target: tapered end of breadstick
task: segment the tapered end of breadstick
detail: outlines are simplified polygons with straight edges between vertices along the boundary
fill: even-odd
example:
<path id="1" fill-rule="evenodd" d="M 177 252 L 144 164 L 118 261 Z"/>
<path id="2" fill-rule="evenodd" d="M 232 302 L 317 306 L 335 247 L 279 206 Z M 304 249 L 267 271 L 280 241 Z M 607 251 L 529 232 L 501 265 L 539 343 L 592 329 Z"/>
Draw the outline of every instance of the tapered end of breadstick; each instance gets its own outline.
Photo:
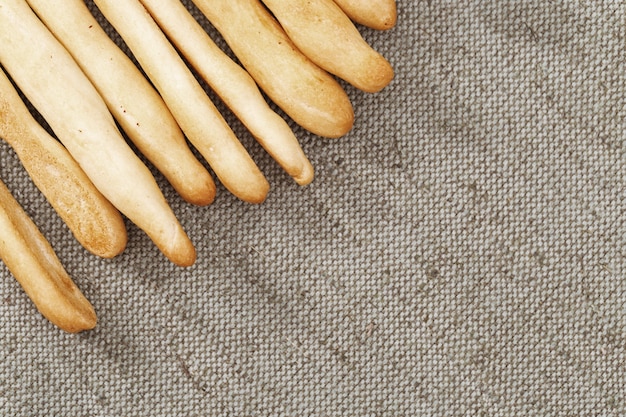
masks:
<path id="1" fill-rule="evenodd" d="M 206 206 L 213 203 L 216 195 L 216 185 L 209 173 L 206 171 L 204 172 L 198 172 L 194 178 L 185 178 L 178 182 L 170 181 L 171 184 L 181 197 L 188 203 L 199 206 Z"/>
<path id="2" fill-rule="evenodd" d="M 341 137 L 347 134 L 353 128 L 355 119 L 353 106 L 343 88 L 339 87 L 342 93 L 335 95 L 326 96 L 327 102 L 324 106 L 328 109 L 334 109 L 334 112 L 326 113 L 321 112 L 317 113 L 314 111 L 310 114 L 303 113 L 290 115 L 300 126 L 314 134 L 323 137 L 332 139 Z"/>
<path id="3" fill-rule="evenodd" d="M 214 201 L 216 193 L 215 182 L 208 171 L 199 160 L 195 157 L 185 141 L 183 134 L 179 129 L 159 137 L 155 134 L 141 136 L 136 132 L 132 132 L 133 127 L 126 127 L 122 125 L 129 136 L 139 149 L 166 178 L 179 195 L 188 203 L 199 206 L 209 205 Z M 163 129 L 174 130 L 166 125 Z M 119 120 L 123 116 L 118 116 Z"/>
<path id="4" fill-rule="evenodd" d="M 301 186 L 305 186 L 309 184 L 313 181 L 315 175 L 313 166 L 297 143 L 284 143 L 284 148 L 280 149 L 277 145 L 270 148 L 268 145 L 267 149 L 271 156 L 279 163 L 286 173 L 290 175 L 297 184 Z M 280 153 L 281 149 L 284 153 Z"/>
<path id="5" fill-rule="evenodd" d="M 227 190 L 241 200 L 248 203 L 257 204 L 262 203 L 266 198 L 270 188 L 270 184 L 265 177 L 247 151 L 234 135 L 228 126 L 223 121 L 225 128 L 224 140 L 223 140 L 215 146 L 204 147 L 201 151 L 211 166 L 218 179 Z"/>
<path id="6" fill-rule="evenodd" d="M 395 0 L 366 1 L 350 0 L 334 0 L 354 22 L 373 29 L 380 30 L 387 30 L 395 27 L 397 20 L 397 8 Z"/>
<path id="7" fill-rule="evenodd" d="M 107 259 L 115 258 L 125 250 L 127 242 L 127 233 L 123 219 L 118 213 L 115 220 L 117 220 L 117 216 L 119 215 L 119 222 L 115 221 L 115 224 L 105 225 L 108 228 L 99 228 L 100 235 L 90 235 L 92 236 L 74 234 L 74 236 L 81 244 L 85 248 L 94 255 Z"/>
<path id="8" fill-rule="evenodd" d="M 42 315 L 54 325 L 69 333 L 76 333 L 92 329 L 97 325 L 97 318 L 94 308 L 74 283 L 55 258 L 53 265 L 46 265 L 46 261 L 36 261 L 36 256 L 33 251 L 33 258 L 29 259 L 29 265 L 16 266 L 9 261 L 7 263 L 17 279 Z"/>
<path id="9" fill-rule="evenodd" d="M 381 55 L 376 52 L 372 51 L 372 56 L 369 62 L 363 64 L 362 66 L 365 70 L 360 76 L 358 80 L 355 80 L 354 85 L 363 91 L 370 93 L 377 93 L 390 84 L 393 79 L 395 74 L 392 65 Z"/>
<path id="10" fill-rule="evenodd" d="M 392 5 L 391 3 L 388 8 L 381 10 L 381 13 L 377 15 L 372 15 L 369 19 L 365 19 L 363 22 L 364 25 L 377 30 L 388 30 L 396 26 L 397 20 L 397 14 L 395 5 L 394 1 Z"/>
<path id="11" fill-rule="evenodd" d="M 291 172 L 291 175 L 297 184 L 301 186 L 305 186 L 309 184 L 313 181 L 314 177 L 314 169 L 311 163 L 306 159 L 303 163 L 301 167 L 296 172 L 295 170 Z"/>
<path id="12" fill-rule="evenodd" d="M 70 333 L 77 333 L 95 328 L 97 321 L 97 316 L 92 306 L 88 302 L 81 305 L 78 304 L 79 300 L 76 301 L 74 305 L 68 306 L 63 303 L 56 303 L 57 299 L 50 297 L 48 302 L 42 301 L 38 308 L 47 319 L 61 329 Z M 46 303 L 45 307 L 41 303 Z"/>
<path id="13" fill-rule="evenodd" d="M 269 192 L 270 186 L 269 182 L 262 175 L 258 175 L 255 179 L 247 184 L 243 181 L 238 184 L 232 184 L 232 180 L 230 185 L 225 185 L 229 191 L 242 201 L 253 204 L 260 204 L 265 201 Z"/>
<path id="14" fill-rule="evenodd" d="M 151 237 L 155 244 L 168 259 L 175 264 L 182 267 L 187 267 L 193 265 L 196 260 L 196 251 L 192 242 L 179 224 L 175 224 L 168 232 L 164 232 L 157 236 L 151 236 Z"/>

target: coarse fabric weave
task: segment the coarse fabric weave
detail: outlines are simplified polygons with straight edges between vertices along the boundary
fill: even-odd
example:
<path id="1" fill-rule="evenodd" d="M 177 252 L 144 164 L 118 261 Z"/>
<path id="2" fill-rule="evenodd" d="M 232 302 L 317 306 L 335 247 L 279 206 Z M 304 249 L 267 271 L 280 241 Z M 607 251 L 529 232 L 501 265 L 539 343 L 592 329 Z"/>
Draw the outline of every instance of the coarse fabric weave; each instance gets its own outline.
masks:
<path id="1" fill-rule="evenodd" d="M 399 1 L 397 27 L 387 32 L 359 28 L 367 40 L 393 63 L 397 77 L 379 94 L 366 94 L 346 85 L 357 115 L 354 130 L 339 140 L 318 138 L 291 124 L 316 169 L 316 180 L 305 188 L 297 186 L 219 103 L 220 108 L 273 186 L 265 204 L 243 204 L 219 186 L 215 203 L 205 208 L 185 204 L 155 171 L 164 192 L 197 248 L 199 261 L 191 268 L 176 268 L 161 255 L 144 233 L 129 223 L 129 248 L 115 260 L 99 260 L 82 249 L 27 177 L 13 151 L 0 144 L 0 175 L 55 248 L 65 267 L 95 307 L 100 321 L 96 329 L 77 335 L 64 334 L 40 316 L 3 264 L 0 268 L 0 416 L 15 416 L 625 416 L 626 408 L 626 5 L 620 1 Z M 188 0 L 195 17 L 207 25 Z"/>

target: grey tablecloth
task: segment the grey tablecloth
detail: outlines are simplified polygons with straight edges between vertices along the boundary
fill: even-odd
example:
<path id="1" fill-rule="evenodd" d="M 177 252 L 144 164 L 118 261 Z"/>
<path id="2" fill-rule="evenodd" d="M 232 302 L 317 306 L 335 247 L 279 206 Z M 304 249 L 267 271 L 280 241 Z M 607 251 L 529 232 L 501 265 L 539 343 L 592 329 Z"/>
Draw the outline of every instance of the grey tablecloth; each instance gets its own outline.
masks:
<path id="1" fill-rule="evenodd" d="M 294 184 L 235 122 L 235 128 L 273 186 L 267 201 L 257 207 L 240 202 L 220 187 L 215 204 L 200 209 L 184 203 L 157 174 L 165 194 L 198 248 L 197 265 L 184 270 L 167 263 L 143 233 L 129 223 L 129 248 L 115 260 L 98 260 L 81 249 L 21 169 L 18 160 L 5 144 L 0 146 L 0 175 L 55 247 L 63 263 L 98 311 L 98 328 L 76 336 L 62 333 L 40 317 L 3 265 L 0 270 L 0 415 L 10 416 L 626 416 L 626 7 L 622 1 L 556 2 L 478 2 L 400 1 L 398 27 L 385 33 L 360 28 L 365 37 L 395 65 L 396 80 L 380 94 L 365 94 L 347 86 L 356 110 L 356 127 L 342 140 L 321 139 L 295 129 L 318 174 L 313 184 L 303 189 Z"/>

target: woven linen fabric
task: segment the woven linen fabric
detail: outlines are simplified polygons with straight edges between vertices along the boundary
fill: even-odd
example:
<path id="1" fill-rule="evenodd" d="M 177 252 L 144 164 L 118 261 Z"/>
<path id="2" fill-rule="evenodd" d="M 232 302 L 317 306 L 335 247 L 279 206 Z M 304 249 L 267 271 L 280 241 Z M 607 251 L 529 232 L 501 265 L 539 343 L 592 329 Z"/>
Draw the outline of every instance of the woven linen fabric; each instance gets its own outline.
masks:
<path id="1" fill-rule="evenodd" d="M 214 204 L 198 208 L 182 201 L 160 175 L 154 172 L 169 202 L 197 247 L 199 261 L 191 268 L 179 268 L 166 261 L 142 231 L 128 222 L 129 242 L 125 253 L 112 260 L 100 260 L 82 249 L 27 177 L 13 151 L 0 144 L 0 175 L 57 251 L 64 266 L 95 307 L 100 321 L 94 330 L 75 335 L 64 334 L 41 317 L 3 264 L 0 268 L 0 416 L 625 416 L 626 404 L 626 6 L 621 1 L 399 1 L 397 27 L 383 33 L 358 26 L 363 36 L 393 64 L 397 77 L 379 94 L 366 94 L 344 84 L 354 104 L 356 120 L 353 130 L 340 140 L 318 138 L 291 124 L 316 169 L 316 180 L 306 188 L 296 186 L 222 105 L 218 105 L 273 186 L 265 204 L 243 204 L 220 186 Z M 188 0 L 186 4 L 221 46 L 225 46 Z"/>

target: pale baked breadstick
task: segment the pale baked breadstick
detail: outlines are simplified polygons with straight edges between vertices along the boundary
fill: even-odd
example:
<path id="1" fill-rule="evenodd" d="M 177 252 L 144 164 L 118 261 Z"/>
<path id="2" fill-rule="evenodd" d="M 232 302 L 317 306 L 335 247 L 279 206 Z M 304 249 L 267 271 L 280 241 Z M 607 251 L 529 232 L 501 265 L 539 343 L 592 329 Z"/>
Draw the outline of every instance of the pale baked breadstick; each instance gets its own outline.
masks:
<path id="1" fill-rule="evenodd" d="M 77 240 L 88 250 L 94 254 L 106 258 L 114 257 L 124 250 L 127 240 L 127 234 L 124 221 L 120 213 L 96 188 L 76 162 L 62 145 L 45 130 L 33 117 L 4 72 L 0 68 L 0 136 L 12 146 L 33 181 L 71 231 Z"/>
<path id="2" fill-rule="evenodd" d="M 365 41 L 351 20 L 333 0 L 262 0 L 278 20 L 287 34 L 294 43 L 305 55 L 322 68 L 366 92 L 377 92 L 389 84 L 393 78 L 394 72 L 389 62 Z"/>
<path id="3" fill-rule="evenodd" d="M 352 128 L 354 120 L 353 109 L 348 96 L 339 83 L 329 74 L 320 68 L 299 51 L 278 23 L 258 0 L 192 0 L 221 34 L 242 64 L 266 94 L 288 115 L 302 127 L 320 136 L 331 137 L 339 137 L 345 134 Z"/>
<path id="4" fill-rule="evenodd" d="M 91 329 L 96 325 L 97 319 L 93 308 L 69 276 L 59 260 L 52 247 L 31 219 L 14 198 L 3 182 L 0 180 L 0 258 L 5 264 L 44 317 L 60 328 L 68 332 L 76 332 Z"/>
<path id="5" fill-rule="evenodd" d="M 94 184 L 109 201 L 147 234 L 170 260 L 179 265 L 192 265 L 196 259 L 195 249 L 164 197 L 150 171 L 134 153 L 120 133 L 102 98 L 67 51 L 40 21 L 24 0 L 2 0 L 0 17 L 0 62 L 32 104 L 39 111 L 55 133 Z"/>
<path id="6" fill-rule="evenodd" d="M 395 0 L 334 0 L 336 4 L 340 6 L 349 17 L 355 22 L 374 29 L 381 30 L 386 30 L 395 26 L 397 19 L 397 8 Z"/>
<path id="7" fill-rule="evenodd" d="M 269 189 L 269 184 L 202 87 L 142 4 L 137 0 L 95 0 L 94 2 L 103 14 L 121 36 L 162 97 L 189 140 L 207 161 L 223 185 L 232 193 L 244 201 L 258 203 L 263 202 Z"/>
<path id="8" fill-rule="evenodd" d="M 275 161 L 301 185 L 309 184 L 313 178 L 313 168 L 301 148 L 294 134 L 284 119 L 271 109 L 260 92 L 256 84 L 249 74 L 220 49 L 179 0 L 141 0 L 161 28 L 187 60 L 241 121 Z"/>
<path id="9" fill-rule="evenodd" d="M 211 203 L 215 196 L 215 185 L 208 171 L 196 158 L 189 148 L 182 132 L 162 99 L 129 58 L 109 37 L 99 25 L 85 4 L 82 0 L 27 0 L 30 5 L 40 18 L 71 54 L 94 85 L 105 101 L 109 109 L 124 131 L 142 154 L 161 172 L 184 199 L 192 204 L 203 205 Z"/>

